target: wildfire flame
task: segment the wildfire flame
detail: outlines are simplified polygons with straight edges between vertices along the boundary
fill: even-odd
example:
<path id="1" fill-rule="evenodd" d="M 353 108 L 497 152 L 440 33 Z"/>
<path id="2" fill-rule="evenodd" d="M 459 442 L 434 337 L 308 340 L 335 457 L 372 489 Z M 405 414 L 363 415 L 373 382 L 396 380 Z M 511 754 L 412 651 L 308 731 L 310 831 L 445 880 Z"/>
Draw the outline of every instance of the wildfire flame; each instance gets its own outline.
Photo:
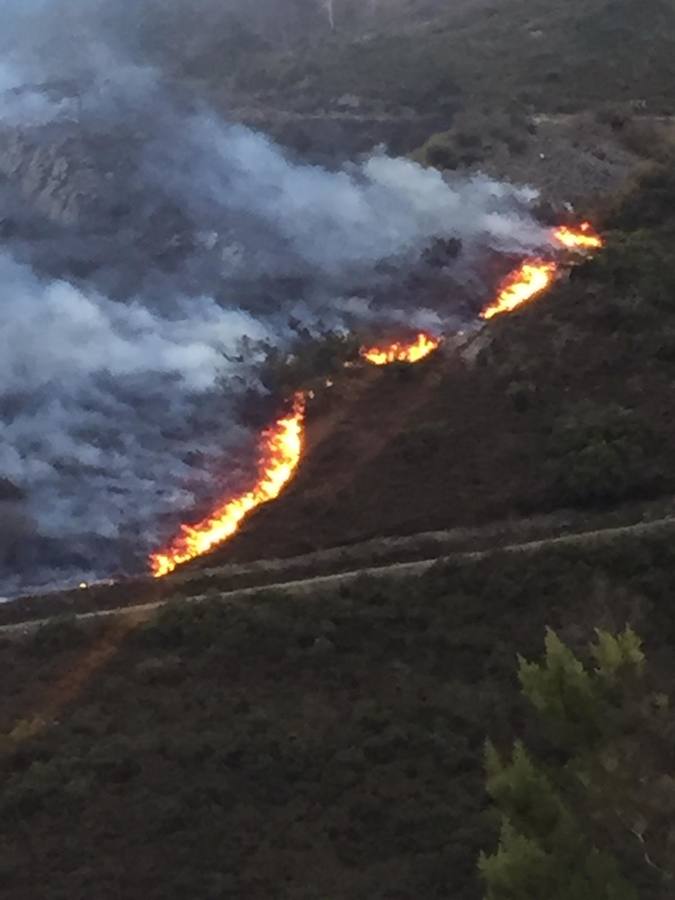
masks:
<path id="1" fill-rule="evenodd" d="M 530 260 L 524 262 L 517 270 L 513 272 L 502 282 L 496 299 L 482 311 L 481 318 L 488 320 L 498 315 L 510 312 L 535 297 L 547 288 L 552 282 L 559 267 L 554 263 L 541 260 Z"/>
<path id="2" fill-rule="evenodd" d="M 256 507 L 277 498 L 296 470 L 303 452 L 306 399 L 302 392 L 294 396 L 292 412 L 276 421 L 274 425 L 262 434 L 258 481 L 250 491 L 222 503 L 211 516 L 194 525 L 183 525 L 178 535 L 166 549 L 150 556 L 150 564 L 153 575 L 158 578 L 167 575 L 179 565 L 204 554 L 236 533 L 245 517 Z M 480 314 L 486 321 L 497 315 L 510 312 L 544 291 L 553 281 L 560 267 L 556 262 L 530 258 L 524 262 L 501 283 L 496 299 Z M 415 363 L 425 358 L 439 347 L 441 340 L 420 332 L 413 341 L 360 349 L 361 356 L 373 365 L 383 366 L 397 362 Z M 552 238 L 562 247 L 584 251 L 603 247 L 603 240 L 587 221 L 576 228 L 561 226 L 551 231 Z"/>
<path id="3" fill-rule="evenodd" d="M 563 246 L 569 249 L 578 249 L 582 250 L 593 249 L 600 249 L 603 245 L 603 241 L 601 237 L 593 228 L 589 222 L 584 222 L 576 229 L 566 226 L 562 226 L 554 229 L 552 233 L 555 240 Z"/>
<path id="4" fill-rule="evenodd" d="M 167 575 L 179 565 L 204 554 L 236 533 L 245 517 L 255 508 L 277 497 L 293 475 L 301 458 L 304 444 L 305 396 L 299 392 L 294 398 L 291 413 L 277 420 L 274 425 L 261 435 L 259 478 L 252 490 L 222 503 L 209 517 L 194 525 L 183 525 L 179 534 L 166 549 L 150 556 L 150 565 L 153 575 L 158 578 Z"/>
<path id="5" fill-rule="evenodd" d="M 361 348 L 361 356 L 373 365 L 384 366 L 397 362 L 414 363 L 418 362 L 426 357 L 439 347 L 441 340 L 420 332 L 413 341 L 408 343 L 396 342 L 384 347 Z"/>
<path id="6" fill-rule="evenodd" d="M 556 262 L 539 259 L 529 259 L 522 263 L 520 267 L 509 275 L 500 285 L 496 299 L 481 313 L 481 318 L 488 320 L 497 315 L 510 312 L 537 296 L 549 287 L 559 271 L 559 266 Z M 603 239 L 587 221 L 576 228 L 562 225 L 551 232 L 553 239 L 565 248 L 586 251 L 603 247 Z"/>

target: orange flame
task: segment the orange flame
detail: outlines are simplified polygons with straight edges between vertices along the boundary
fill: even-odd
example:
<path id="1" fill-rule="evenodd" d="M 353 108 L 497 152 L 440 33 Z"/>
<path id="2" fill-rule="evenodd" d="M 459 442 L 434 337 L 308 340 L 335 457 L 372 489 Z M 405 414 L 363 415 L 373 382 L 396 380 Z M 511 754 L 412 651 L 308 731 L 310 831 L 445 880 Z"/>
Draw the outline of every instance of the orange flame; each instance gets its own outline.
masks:
<path id="1" fill-rule="evenodd" d="M 294 396 L 292 412 L 276 421 L 274 425 L 261 435 L 260 477 L 251 491 L 224 502 L 206 519 L 194 525 L 183 525 L 180 533 L 166 549 L 150 556 L 150 565 L 153 575 L 158 578 L 167 575 L 179 565 L 204 554 L 236 533 L 245 517 L 258 506 L 276 498 L 294 474 L 302 454 L 304 442 L 305 397 L 301 392 Z"/>
<path id="2" fill-rule="evenodd" d="M 562 226 L 552 230 L 553 238 L 563 246 L 569 249 L 578 249 L 582 250 L 591 249 L 600 249 L 603 245 L 603 240 L 599 234 L 595 231 L 589 222 L 584 222 L 576 229 L 566 226 Z"/>
<path id="3" fill-rule="evenodd" d="M 262 435 L 259 479 L 251 491 L 224 502 L 209 517 L 194 525 L 183 525 L 179 534 L 166 550 L 150 555 L 150 565 L 153 575 L 158 578 L 167 575 L 179 565 L 206 553 L 235 534 L 246 516 L 260 505 L 277 498 L 294 473 L 301 459 L 304 441 L 304 425 L 306 402 L 304 394 L 299 393 L 294 396 L 292 413 L 280 419 Z M 483 310 L 481 317 L 487 321 L 497 315 L 512 311 L 544 291 L 554 280 L 559 268 L 555 262 L 533 259 L 527 260 L 504 280 L 494 302 Z M 439 347 L 441 340 L 420 332 L 411 343 L 396 342 L 384 347 L 361 348 L 361 356 L 373 365 L 382 366 L 397 362 L 415 363 L 425 358 Z M 569 249 L 587 250 L 603 247 L 603 240 L 587 221 L 576 229 L 563 225 L 551 231 L 552 237 L 562 246 Z"/>
<path id="4" fill-rule="evenodd" d="M 481 314 L 481 318 L 488 320 L 497 315 L 510 312 L 532 299 L 549 287 L 558 273 L 559 267 L 557 263 L 538 259 L 530 259 L 525 262 L 502 282 L 497 297 Z M 552 230 L 551 235 L 560 245 L 568 249 L 584 251 L 601 248 L 605 243 L 589 222 L 583 222 L 579 227 L 561 226 Z"/>
<path id="5" fill-rule="evenodd" d="M 397 362 L 415 363 L 426 357 L 439 347 L 441 342 L 439 339 L 420 333 L 413 342 L 406 343 L 396 342 L 386 347 L 361 348 L 361 356 L 374 365 L 383 366 Z"/>
<path id="6" fill-rule="evenodd" d="M 536 259 L 526 261 L 503 281 L 496 299 L 482 311 L 481 318 L 488 320 L 497 315 L 510 312 L 535 297 L 547 288 L 552 282 L 558 270 L 558 266 L 554 263 Z"/>

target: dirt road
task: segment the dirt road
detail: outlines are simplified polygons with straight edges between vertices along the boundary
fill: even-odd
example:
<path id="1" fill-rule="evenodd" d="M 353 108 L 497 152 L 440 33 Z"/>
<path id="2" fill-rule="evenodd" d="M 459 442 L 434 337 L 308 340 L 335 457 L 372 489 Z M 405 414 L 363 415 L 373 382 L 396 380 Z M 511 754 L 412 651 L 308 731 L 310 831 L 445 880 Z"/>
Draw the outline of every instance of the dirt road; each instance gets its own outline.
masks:
<path id="1" fill-rule="evenodd" d="M 402 579 L 420 576 L 436 565 L 446 562 L 475 562 L 500 554 L 532 554 L 551 547 L 562 546 L 587 546 L 594 543 L 605 544 L 626 537 L 675 532 L 675 517 L 670 516 L 654 521 L 581 532 L 510 544 L 492 549 L 452 553 L 412 562 L 393 563 L 372 567 L 362 567 L 349 571 L 284 581 L 216 593 L 183 596 L 182 601 L 188 603 L 237 601 L 273 591 L 301 598 L 322 589 L 330 589 L 354 582 L 360 578 Z M 119 617 L 127 617 L 136 624 L 146 621 L 169 601 L 163 601 L 94 611 L 75 615 L 74 621 L 82 623 Z M 30 633 L 54 620 L 56 616 L 0 627 L 0 635 L 20 635 Z"/>

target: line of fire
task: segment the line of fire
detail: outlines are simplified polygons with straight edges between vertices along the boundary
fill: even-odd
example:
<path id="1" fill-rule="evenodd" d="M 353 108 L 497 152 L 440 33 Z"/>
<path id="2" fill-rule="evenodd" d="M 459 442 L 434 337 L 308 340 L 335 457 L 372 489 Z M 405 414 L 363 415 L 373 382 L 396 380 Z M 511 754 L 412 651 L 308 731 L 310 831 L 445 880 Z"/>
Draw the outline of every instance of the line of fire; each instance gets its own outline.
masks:
<path id="1" fill-rule="evenodd" d="M 166 548 L 151 555 L 149 562 L 152 574 L 159 578 L 167 575 L 183 564 L 205 554 L 228 540 L 238 532 L 243 522 L 254 509 L 277 498 L 295 474 L 302 459 L 305 442 L 306 395 L 299 391 L 292 399 L 287 411 L 262 433 L 259 443 L 258 478 L 250 490 L 219 502 L 210 516 L 194 524 L 184 524 L 177 535 Z M 526 259 L 501 282 L 493 300 L 480 312 L 480 318 L 486 322 L 497 316 L 512 312 L 543 294 L 562 272 L 562 264 L 556 260 L 536 257 Z M 442 337 L 419 332 L 412 340 L 402 340 L 379 346 L 363 347 L 360 354 L 362 359 L 375 366 L 386 366 L 392 364 L 415 364 L 428 357 L 442 344 Z M 602 238 L 587 221 L 576 228 L 562 226 L 551 231 L 552 243 L 566 250 L 588 253 L 603 246 Z"/>

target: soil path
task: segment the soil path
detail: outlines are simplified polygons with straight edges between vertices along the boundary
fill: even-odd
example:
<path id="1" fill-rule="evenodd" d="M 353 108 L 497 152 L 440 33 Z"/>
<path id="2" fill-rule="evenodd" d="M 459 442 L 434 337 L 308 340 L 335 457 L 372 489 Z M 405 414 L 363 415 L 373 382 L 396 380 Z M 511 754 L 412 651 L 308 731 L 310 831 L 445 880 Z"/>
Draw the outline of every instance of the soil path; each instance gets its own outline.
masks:
<path id="1" fill-rule="evenodd" d="M 502 553 L 532 554 L 546 548 L 561 546 L 586 546 L 593 543 L 604 544 L 630 536 L 642 536 L 675 531 L 675 517 L 671 516 L 654 521 L 580 532 L 507 545 L 492 549 L 453 553 L 413 562 L 387 564 L 377 567 L 363 567 L 354 570 L 227 591 L 217 594 L 199 594 L 182 598 L 182 602 L 193 603 L 216 600 L 220 602 L 237 601 L 272 591 L 284 593 L 294 597 L 303 597 L 317 589 L 333 588 L 353 582 L 362 577 L 391 579 L 415 577 L 425 573 L 435 565 L 444 562 L 478 561 Z M 150 619 L 155 612 L 163 607 L 169 601 L 164 600 L 135 606 L 127 606 L 79 614 L 74 617 L 77 622 L 122 618 L 127 618 L 132 627 Z M 51 622 L 53 617 L 0 627 L 0 634 L 18 636 L 29 633 Z M 97 666 L 100 649 L 93 648 L 92 652 Z M 69 694 L 68 685 L 61 693 Z"/>

